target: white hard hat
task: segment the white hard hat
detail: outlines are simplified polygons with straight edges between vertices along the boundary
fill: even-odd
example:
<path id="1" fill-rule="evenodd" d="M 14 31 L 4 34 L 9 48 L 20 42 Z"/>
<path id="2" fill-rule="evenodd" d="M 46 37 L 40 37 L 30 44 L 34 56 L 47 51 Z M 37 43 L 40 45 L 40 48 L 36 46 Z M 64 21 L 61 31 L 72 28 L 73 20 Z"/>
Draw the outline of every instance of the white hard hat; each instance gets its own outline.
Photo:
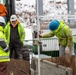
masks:
<path id="1" fill-rule="evenodd" d="M 0 18 L 0 22 L 6 24 L 5 20 L 1 15 Z"/>
<path id="2" fill-rule="evenodd" d="M 15 15 L 11 15 L 10 20 L 11 21 L 16 21 L 17 20 L 17 16 Z"/>

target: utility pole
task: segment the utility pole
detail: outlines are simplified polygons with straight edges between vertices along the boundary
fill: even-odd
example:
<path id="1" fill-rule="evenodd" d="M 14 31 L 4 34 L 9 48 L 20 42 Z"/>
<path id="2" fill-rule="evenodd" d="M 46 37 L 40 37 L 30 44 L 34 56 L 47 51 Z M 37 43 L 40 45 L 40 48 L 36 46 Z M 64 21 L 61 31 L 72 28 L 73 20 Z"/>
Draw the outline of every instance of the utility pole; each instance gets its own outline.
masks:
<path id="1" fill-rule="evenodd" d="M 67 0 L 68 13 L 70 15 L 74 15 L 74 0 Z M 72 19 L 68 20 L 70 24 L 74 24 L 75 20 L 76 19 Z M 74 18 L 73 16 L 72 18 Z"/>
<path id="2" fill-rule="evenodd" d="M 39 1 L 36 0 L 36 8 L 37 10 L 35 11 L 39 13 L 39 16 L 42 16 L 43 14 L 43 0 L 37 0 Z M 37 8 L 37 6 L 38 6 L 38 7 Z"/>
<path id="3" fill-rule="evenodd" d="M 37 10 L 37 33 L 40 34 L 40 23 L 39 19 L 42 14 L 43 16 L 43 0 L 36 0 Z M 38 45 L 38 75 L 40 75 L 40 45 Z M 40 41 L 39 36 L 38 35 L 37 40 L 39 43 Z"/>

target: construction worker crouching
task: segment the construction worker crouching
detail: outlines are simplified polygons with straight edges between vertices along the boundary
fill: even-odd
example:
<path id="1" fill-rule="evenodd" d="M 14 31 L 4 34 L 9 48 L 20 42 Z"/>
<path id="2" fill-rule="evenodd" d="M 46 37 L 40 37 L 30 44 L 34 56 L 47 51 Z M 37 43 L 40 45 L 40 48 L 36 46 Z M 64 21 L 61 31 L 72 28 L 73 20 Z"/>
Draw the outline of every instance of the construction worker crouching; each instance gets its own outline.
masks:
<path id="1" fill-rule="evenodd" d="M 5 27 L 5 32 L 6 36 L 10 49 L 10 58 L 21 59 L 23 59 L 22 54 L 23 40 L 24 42 L 25 36 L 25 32 L 24 28 L 18 20 L 16 15 L 14 13 L 12 16 L 11 14 L 10 20 Z"/>
<path id="2" fill-rule="evenodd" d="M 0 16 L 0 75 L 9 75 L 8 66 L 7 62 L 11 61 L 10 60 L 9 56 L 10 52 L 9 49 L 6 38 L 4 32 L 4 27 L 6 23 L 5 22 L 4 18 Z"/>
<path id="3" fill-rule="evenodd" d="M 63 21 L 53 20 L 54 21 L 50 22 L 49 27 L 49 29 L 52 31 L 50 32 L 49 33 L 42 36 L 40 33 L 39 36 L 43 38 L 53 37 L 55 34 L 57 38 L 58 36 L 59 46 L 59 50 L 60 56 L 65 56 L 66 54 L 70 55 L 74 55 L 74 38 L 72 34 L 72 32 L 68 25 L 66 25 Z"/>

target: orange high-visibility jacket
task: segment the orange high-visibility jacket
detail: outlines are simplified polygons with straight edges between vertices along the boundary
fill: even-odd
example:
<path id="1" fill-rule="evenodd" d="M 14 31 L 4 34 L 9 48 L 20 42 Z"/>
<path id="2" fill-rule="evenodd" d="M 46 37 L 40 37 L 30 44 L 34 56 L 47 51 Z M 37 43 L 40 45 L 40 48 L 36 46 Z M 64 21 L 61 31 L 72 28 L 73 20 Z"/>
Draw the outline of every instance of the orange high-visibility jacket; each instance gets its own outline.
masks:
<path id="1" fill-rule="evenodd" d="M 6 8 L 5 5 L 1 4 L 0 5 L 0 16 L 4 16 L 3 17 L 7 15 L 7 13 L 8 13 Z"/>

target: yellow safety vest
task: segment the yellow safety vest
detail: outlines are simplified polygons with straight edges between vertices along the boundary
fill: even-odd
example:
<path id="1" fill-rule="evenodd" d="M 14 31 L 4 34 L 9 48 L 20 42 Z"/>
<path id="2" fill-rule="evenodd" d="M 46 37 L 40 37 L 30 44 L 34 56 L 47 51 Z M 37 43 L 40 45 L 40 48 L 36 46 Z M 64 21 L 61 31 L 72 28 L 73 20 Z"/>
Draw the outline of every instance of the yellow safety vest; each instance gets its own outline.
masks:
<path id="1" fill-rule="evenodd" d="M 9 55 L 10 53 L 10 51 L 7 52 L 6 53 L 0 45 L 0 62 L 5 62 L 10 61 Z M 7 42 L 5 36 L 4 32 L 3 34 L 3 29 L 0 25 L 0 42 L 2 38 L 3 39 L 4 39 L 5 42 Z"/>

